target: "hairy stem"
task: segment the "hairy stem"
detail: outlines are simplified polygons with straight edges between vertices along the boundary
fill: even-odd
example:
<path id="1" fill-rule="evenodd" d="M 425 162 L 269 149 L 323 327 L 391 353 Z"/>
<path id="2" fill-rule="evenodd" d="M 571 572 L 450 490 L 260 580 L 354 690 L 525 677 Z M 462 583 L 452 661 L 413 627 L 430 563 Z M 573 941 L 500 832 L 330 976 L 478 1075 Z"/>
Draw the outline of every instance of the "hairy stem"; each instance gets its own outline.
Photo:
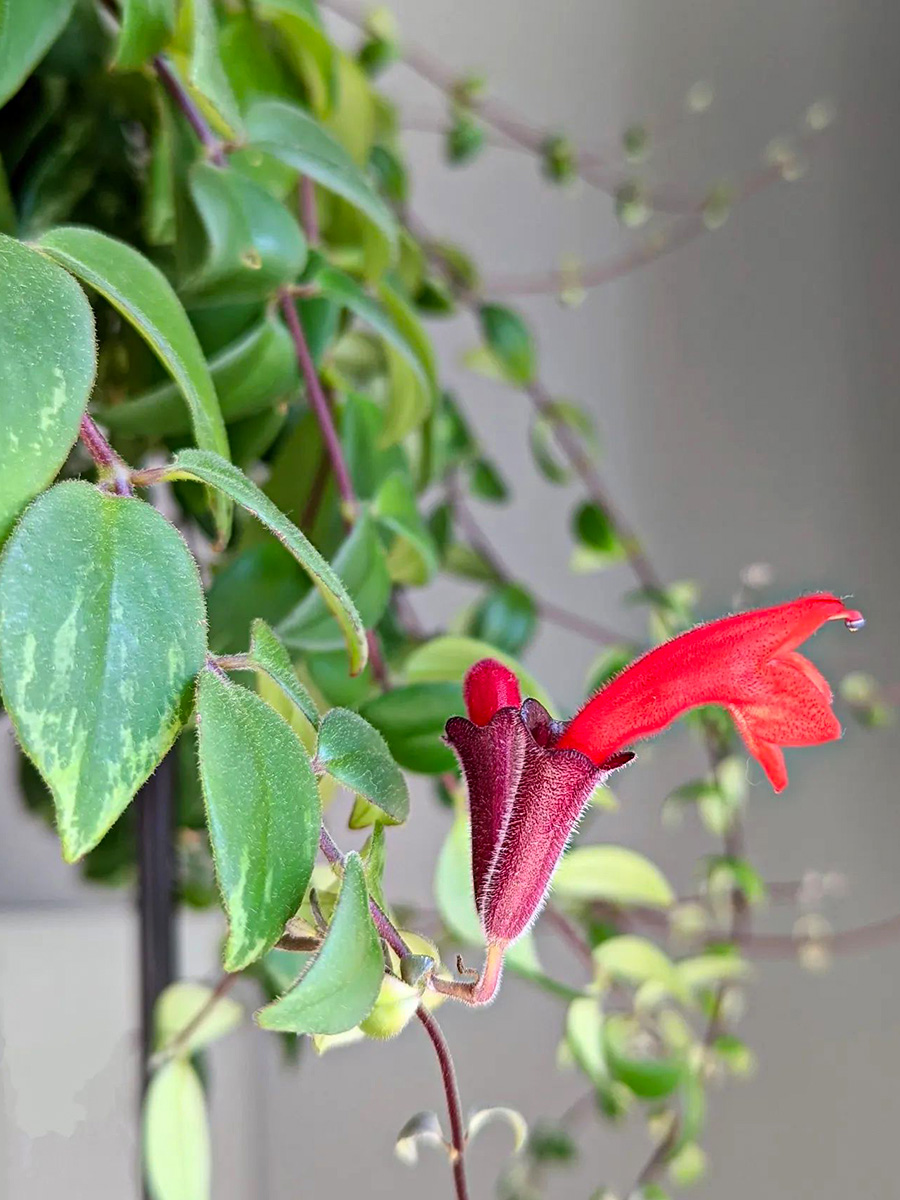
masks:
<path id="1" fill-rule="evenodd" d="M 451 1132 L 451 1159 L 457 1200 L 469 1200 L 464 1158 L 466 1138 L 459 1091 L 451 1052 L 441 1029 L 435 1018 L 423 1005 L 418 1005 L 416 1015 L 430 1038 L 438 1059 L 445 1093 Z"/>
<path id="2" fill-rule="evenodd" d="M 400 958 L 407 956 L 410 952 L 396 928 L 375 900 L 369 897 L 369 906 L 374 922 L 381 936 Z M 320 837 L 319 842 L 321 851 L 330 864 L 340 870 L 343 870 L 344 856 L 323 823 L 320 829 Z"/>
<path id="3" fill-rule="evenodd" d="M 131 485 L 129 468 L 115 451 L 92 418 L 86 412 L 82 417 L 79 430 L 79 436 L 102 476 L 112 477 L 115 493 L 122 495 L 133 495 L 133 489 Z"/>
<path id="4" fill-rule="evenodd" d="M 215 135 L 166 56 L 161 54 L 153 58 L 153 67 L 163 86 L 184 116 L 201 142 L 210 160 L 218 166 L 224 166 L 226 162 L 223 145 L 219 138 Z"/>
<path id="5" fill-rule="evenodd" d="M 280 305 L 291 335 L 310 403 L 320 428 L 345 512 L 345 519 L 350 523 L 354 519 L 358 505 L 352 482 L 328 402 L 318 376 L 306 338 L 292 297 L 283 291 L 279 295 Z"/>

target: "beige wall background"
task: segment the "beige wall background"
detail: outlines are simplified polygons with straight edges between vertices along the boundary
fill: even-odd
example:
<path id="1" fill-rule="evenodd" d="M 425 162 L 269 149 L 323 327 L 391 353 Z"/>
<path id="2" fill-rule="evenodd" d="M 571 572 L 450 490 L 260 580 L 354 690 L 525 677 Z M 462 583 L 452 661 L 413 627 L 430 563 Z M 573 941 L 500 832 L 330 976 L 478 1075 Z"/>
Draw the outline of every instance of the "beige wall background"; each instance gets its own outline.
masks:
<path id="1" fill-rule="evenodd" d="M 711 113 L 680 125 L 650 161 L 661 176 L 694 186 L 753 163 L 769 139 L 794 127 L 810 100 L 830 96 L 842 114 L 801 181 L 767 190 L 736 212 L 724 227 L 565 312 L 551 299 L 529 301 L 548 387 L 588 405 L 603 431 L 606 476 L 666 577 L 699 579 L 708 615 L 728 607 L 742 565 L 761 560 L 773 564 L 778 598 L 819 586 L 853 594 L 870 619 L 864 637 L 821 636 L 814 656 L 833 677 L 856 666 L 899 682 L 897 512 L 898 239 L 896 231 L 897 9 L 880 0 L 717 0 L 570 0 L 554 5 L 536 0 L 394 0 L 403 30 L 457 68 L 484 67 L 498 93 L 538 123 L 566 130 L 581 144 L 606 146 L 630 119 L 674 116 L 690 84 L 709 78 L 717 94 Z M 21 811 L 3 729 L 0 793 L 0 1194 L 15 1200 L 123 1200 L 137 1195 L 132 1115 L 136 1069 L 134 924 L 128 899 L 77 886 L 46 831 Z M 715 1096 L 707 1141 L 712 1165 L 697 1200 L 753 1200 L 761 1195 L 816 1200 L 896 1194 L 896 1078 L 900 1068 L 900 946 L 837 961 L 823 977 L 805 974 L 793 963 L 761 964 L 743 1030 L 761 1057 L 757 1077 Z M 450 1195 L 446 1164 L 434 1154 L 410 1172 L 391 1157 L 393 1135 L 414 1110 L 443 1105 L 431 1049 L 415 1028 L 388 1046 L 363 1045 L 285 1070 L 274 1042 L 245 1028 L 211 1056 L 217 1200 L 316 1200 L 320 1197 Z M 898 776 L 900 753 L 896 731 L 872 735 L 850 727 L 842 745 L 790 756 L 791 787 L 781 799 L 754 787 L 747 824 L 751 853 L 770 879 L 795 879 L 809 868 L 844 871 L 851 890 L 828 914 L 845 927 L 900 910 Z M 442 167 L 438 140 L 419 132 L 408 139 L 417 174 L 413 206 L 431 228 L 466 243 L 489 273 L 554 266 L 567 251 L 593 261 L 622 246 L 608 200 L 586 188 L 565 196 L 542 185 L 530 158 L 498 151 L 458 174 Z M 479 514 L 513 568 L 547 598 L 626 627 L 636 616 L 619 608 L 625 573 L 574 579 L 564 573 L 569 547 L 560 533 L 576 494 L 536 480 L 526 450 L 528 414 L 521 397 L 459 372 L 455 361 L 475 337 L 464 317 L 437 329 L 447 371 L 468 414 L 516 486 L 516 508 Z M 467 1105 L 511 1104 L 531 1119 L 561 1111 L 582 1089 L 577 1079 L 552 1070 L 562 1013 L 552 1001 L 509 979 L 500 1002 L 484 1014 L 444 1009 Z M 655 855 L 680 886 L 690 887 L 690 864 L 712 843 L 698 828 L 660 829 L 661 799 L 698 764 L 693 744 L 676 732 L 622 780 L 625 803 L 597 832 Z M 602 1183 L 624 1191 L 648 1152 L 636 1123 L 622 1133 L 592 1128 L 579 1167 L 555 1178 L 552 1200 L 584 1200 Z M 429 878 L 447 821 L 420 788 L 409 826 L 391 835 L 390 895 L 429 903 Z M 529 655 L 530 666 L 565 703 L 578 699 L 593 649 L 570 634 L 547 629 Z M 214 917 L 192 917 L 181 928 L 184 972 L 213 979 L 219 926 Z M 507 1149 L 506 1133 L 488 1131 L 470 1153 L 473 1197 L 488 1197 Z M 388 88 L 418 113 L 443 111 L 436 95 L 398 67 Z M 470 593 L 444 584 L 417 602 L 423 617 L 438 620 Z M 578 965 L 543 940 L 548 961 L 577 978 Z M 770 930 L 789 930 L 791 913 L 764 916 Z"/>

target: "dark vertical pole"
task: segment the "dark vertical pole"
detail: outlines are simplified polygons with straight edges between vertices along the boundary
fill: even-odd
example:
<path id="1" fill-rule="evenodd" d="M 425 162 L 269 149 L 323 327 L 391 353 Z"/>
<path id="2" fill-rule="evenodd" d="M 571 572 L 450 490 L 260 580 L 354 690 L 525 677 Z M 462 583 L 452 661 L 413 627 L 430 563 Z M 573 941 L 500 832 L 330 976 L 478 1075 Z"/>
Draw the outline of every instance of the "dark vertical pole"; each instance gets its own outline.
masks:
<path id="1" fill-rule="evenodd" d="M 141 1005 L 142 1095 L 148 1081 L 148 1062 L 152 1047 L 152 1022 L 154 1005 L 159 995 L 175 977 L 175 953 L 174 900 L 175 866 L 173 830 L 174 810 L 175 756 L 170 753 L 142 789 L 136 801 Z"/>

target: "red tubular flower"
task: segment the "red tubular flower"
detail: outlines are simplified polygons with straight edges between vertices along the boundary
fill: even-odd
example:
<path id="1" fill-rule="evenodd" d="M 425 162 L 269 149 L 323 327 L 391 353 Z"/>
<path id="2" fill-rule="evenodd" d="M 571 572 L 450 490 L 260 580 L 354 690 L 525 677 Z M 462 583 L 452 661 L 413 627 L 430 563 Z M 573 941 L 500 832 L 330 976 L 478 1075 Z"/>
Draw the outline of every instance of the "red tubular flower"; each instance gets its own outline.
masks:
<path id="1" fill-rule="evenodd" d="M 738 614 L 698 627 L 654 649 L 631 665 L 590 700 L 569 724 L 558 745 L 578 749 L 599 764 L 614 749 L 657 733 L 693 707 L 711 704 L 727 708 L 748 749 L 762 767 L 777 793 L 788 784 L 782 746 L 812 745 L 839 738 L 841 729 L 831 709 L 832 695 L 828 684 L 814 665 L 795 650 L 827 621 L 841 619 L 854 631 L 864 624 L 861 614 L 830 594 L 817 594 L 769 609 Z"/>
<path id="2" fill-rule="evenodd" d="M 831 709 L 831 692 L 820 672 L 795 649 L 828 620 L 842 619 L 851 630 L 863 627 L 863 616 L 832 595 L 822 594 L 799 599 L 783 606 L 730 616 L 684 633 L 640 658 L 588 701 L 568 725 L 554 720 L 534 698 L 521 701 L 518 683 L 511 671 L 492 659 L 476 663 L 465 678 L 464 693 L 469 719 L 454 716 L 446 725 L 446 737 L 458 756 L 468 787 L 472 832 L 472 866 L 475 901 L 488 943 L 485 969 L 478 983 L 443 983 L 440 988 L 472 1003 L 485 1003 L 496 991 L 505 948 L 526 930 L 539 909 L 560 856 L 594 788 L 634 756 L 621 748 L 657 733 L 690 708 L 719 704 L 729 711 L 751 754 L 758 760 L 777 792 L 788 783 L 781 746 L 811 745 L 840 737 L 840 728 Z"/>

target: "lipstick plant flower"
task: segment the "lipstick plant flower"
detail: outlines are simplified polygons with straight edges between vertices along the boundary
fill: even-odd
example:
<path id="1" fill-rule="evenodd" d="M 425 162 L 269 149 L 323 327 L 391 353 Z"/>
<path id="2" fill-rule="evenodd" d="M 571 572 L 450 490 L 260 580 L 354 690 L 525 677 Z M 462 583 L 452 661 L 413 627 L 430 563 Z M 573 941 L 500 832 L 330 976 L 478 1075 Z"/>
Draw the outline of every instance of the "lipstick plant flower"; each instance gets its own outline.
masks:
<path id="1" fill-rule="evenodd" d="M 586 702 L 569 723 L 555 721 L 535 699 L 522 700 L 516 675 L 492 658 L 475 663 L 465 679 L 464 695 L 468 716 L 450 718 L 445 737 L 455 751 L 467 783 L 471 818 L 472 868 L 475 902 L 487 942 L 486 965 L 478 982 L 436 982 L 439 987 L 472 1004 L 486 1003 L 496 993 L 506 948 L 525 932 L 541 907 L 557 863 L 594 789 L 635 756 L 626 748 L 661 731 L 690 709 L 713 704 L 727 709 L 748 750 L 758 762 L 777 793 L 788 785 L 783 748 L 813 745 L 840 738 L 841 728 L 831 708 L 832 691 L 819 670 L 796 649 L 826 622 L 841 619 L 851 631 L 863 627 L 862 615 L 831 594 L 816 594 L 775 607 L 731 615 L 681 634 L 640 657 Z"/>

